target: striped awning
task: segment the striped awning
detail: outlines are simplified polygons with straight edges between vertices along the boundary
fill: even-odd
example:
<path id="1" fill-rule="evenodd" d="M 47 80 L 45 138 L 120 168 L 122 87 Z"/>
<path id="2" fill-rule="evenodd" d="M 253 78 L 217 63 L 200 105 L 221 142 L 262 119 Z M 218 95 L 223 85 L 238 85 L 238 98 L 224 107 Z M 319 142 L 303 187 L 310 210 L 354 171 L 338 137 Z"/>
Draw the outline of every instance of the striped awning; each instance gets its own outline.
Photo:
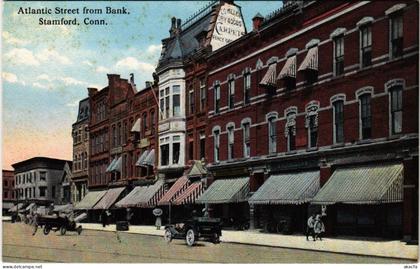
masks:
<path id="1" fill-rule="evenodd" d="M 158 202 L 163 196 L 165 191 L 164 188 L 164 184 L 163 180 L 158 180 L 155 184 L 148 186 L 140 186 L 136 187 L 125 197 L 115 204 L 116 207 L 122 207 L 126 208 L 129 207 L 152 208 L 156 206 Z"/>
<path id="2" fill-rule="evenodd" d="M 292 55 L 294 56 L 289 57 L 286 62 L 281 71 L 277 79 L 282 79 L 286 77 L 296 78 L 296 55 Z"/>
<path id="3" fill-rule="evenodd" d="M 86 196 L 77 204 L 76 204 L 74 208 L 77 209 L 93 209 L 93 208 L 102 198 L 106 193 L 107 191 L 103 190 L 105 191 L 92 191 L 88 192 Z"/>
<path id="4" fill-rule="evenodd" d="M 109 209 L 116 201 L 123 191 L 124 191 L 125 187 L 118 187 L 120 188 L 115 188 L 109 189 L 100 201 L 95 205 L 93 209 Z"/>
<path id="5" fill-rule="evenodd" d="M 143 163 L 141 164 L 143 165 L 154 166 L 155 160 L 155 151 L 153 148 L 148 154 L 145 159 Z"/>
<path id="6" fill-rule="evenodd" d="M 266 73 L 262 79 L 259 84 L 262 86 L 271 87 L 276 87 L 276 65 L 278 64 L 274 63 L 271 63 L 273 64 L 270 64 Z"/>
<path id="7" fill-rule="evenodd" d="M 338 168 L 314 198 L 312 204 L 332 204 L 336 203 L 359 204 L 368 204 L 395 203 L 403 201 L 403 164 L 389 164 L 387 165 L 374 165 L 354 167 L 344 168 Z"/>
<path id="8" fill-rule="evenodd" d="M 192 183 L 191 184 L 187 189 L 187 190 L 182 193 L 179 197 L 175 199 L 173 203 L 174 205 L 189 204 L 194 204 L 196 200 L 204 191 L 203 185 L 201 181 L 200 182 L 196 182 Z"/>
<path id="9" fill-rule="evenodd" d="M 197 199 L 197 203 L 207 203 L 211 204 L 226 203 L 236 203 L 246 201 L 249 193 L 249 177 L 239 177 L 241 178 L 221 179 L 217 180 L 211 184 L 209 188 Z"/>
<path id="10" fill-rule="evenodd" d="M 320 175 L 319 171 L 311 171 L 309 172 L 287 174 L 279 174 L 271 175 L 259 189 L 249 198 L 248 202 L 251 204 L 300 204 L 311 201 L 318 191 L 320 187 Z"/>
<path id="11" fill-rule="evenodd" d="M 147 156 L 149 152 L 148 150 L 145 150 L 140 156 L 136 163 L 134 164 L 137 166 L 141 166 L 142 162 L 143 163 Z"/>
<path id="12" fill-rule="evenodd" d="M 313 70 L 318 71 L 318 46 L 314 46 L 308 50 L 307 54 L 304 60 L 300 66 L 298 70 L 299 71 L 309 70 Z"/>
<path id="13" fill-rule="evenodd" d="M 137 119 L 133 126 L 131 130 L 131 132 L 140 132 L 141 123 L 140 125 L 141 118 Z"/>
<path id="14" fill-rule="evenodd" d="M 115 164 L 117 160 L 118 159 L 114 158 L 109 165 L 105 171 L 106 172 L 111 172 L 111 170 Z"/>
<path id="15" fill-rule="evenodd" d="M 158 205 L 167 205 L 178 197 L 187 189 L 189 185 L 189 181 L 187 177 L 186 176 L 182 176 L 177 180 L 165 194 L 158 203 Z"/>
<path id="16" fill-rule="evenodd" d="M 115 162 L 111 168 L 110 166 L 109 172 L 120 172 L 121 174 L 122 164 L 122 157 L 120 156 Z"/>

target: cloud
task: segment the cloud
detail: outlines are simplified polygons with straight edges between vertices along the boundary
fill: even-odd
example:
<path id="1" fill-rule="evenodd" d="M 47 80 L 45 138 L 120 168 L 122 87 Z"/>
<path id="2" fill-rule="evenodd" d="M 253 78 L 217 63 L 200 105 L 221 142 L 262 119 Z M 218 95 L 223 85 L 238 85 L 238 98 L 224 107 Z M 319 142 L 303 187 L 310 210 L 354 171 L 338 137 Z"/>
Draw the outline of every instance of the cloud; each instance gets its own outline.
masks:
<path id="1" fill-rule="evenodd" d="M 79 104 L 79 100 L 75 100 L 77 101 L 71 102 L 66 104 L 66 106 L 71 107 L 77 107 Z"/>
<path id="2" fill-rule="evenodd" d="M 71 62 L 70 59 L 65 56 L 62 55 L 55 50 L 49 49 L 45 49 L 40 52 L 36 54 L 36 56 L 40 61 L 45 62 L 49 61 L 61 63 L 60 64 L 68 65 L 72 63 Z"/>
<path id="3" fill-rule="evenodd" d="M 2 76 L 3 80 L 4 80 L 10 83 L 17 83 L 18 81 L 18 79 L 16 75 L 12 73 L 4 72 L 2 72 Z"/>
<path id="4" fill-rule="evenodd" d="M 50 78 L 47 74 L 42 74 L 38 76 L 35 78 L 38 80 L 52 81 L 54 79 Z"/>
<path id="5" fill-rule="evenodd" d="M 76 79 L 71 77 L 62 77 L 64 78 L 59 78 L 60 81 L 64 82 L 65 85 L 87 85 L 87 83 Z"/>
<path id="6" fill-rule="evenodd" d="M 47 85 L 37 82 L 35 82 L 31 85 L 34 87 L 42 89 L 51 89 L 52 87 L 52 85 Z"/>
<path id="7" fill-rule="evenodd" d="M 161 51 L 162 46 L 161 44 L 155 45 L 153 45 L 153 44 L 149 46 L 146 51 L 148 52 L 146 53 L 153 54 L 157 53 Z"/>
<path id="8" fill-rule="evenodd" d="M 138 61 L 136 58 L 132 57 L 127 57 L 123 59 L 118 61 L 115 66 L 118 68 L 121 68 L 130 70 L 134 70 L 138 71 L 151 73 L 154 72 L 155 68 L 152 64 L 145 62 Z"/>
<path id="9" fill-rule="evenodd" d="M 11 35 L 9 32 L 5 31 L 2 34 L 3 39 L 6 43 L 17 46 L 23 46 L 29 44 L 30 42 L 29 40 L 25 40 L 17 38 Z"/>
<path id="10" fill-rule="evenodd" d="M 110 70 L 107 68 L 103 66 L 99 66 L 96 68 L 96 72 L 99 73 L 110 73 Z"/>
<path id="11" fill-rule="evenodd" d="M 86 60 L 81 63 L 89 66 L 93 66 L 93 64 L 89 61 Z"/>
<path id="12" fill-rule="evenodd" d="M 14 48 L 5 54 L 5 59 L 10 62 L 17 65 L 40 66 L 39 65 L 41 64 L 30 50 L 23 48 Z"/>

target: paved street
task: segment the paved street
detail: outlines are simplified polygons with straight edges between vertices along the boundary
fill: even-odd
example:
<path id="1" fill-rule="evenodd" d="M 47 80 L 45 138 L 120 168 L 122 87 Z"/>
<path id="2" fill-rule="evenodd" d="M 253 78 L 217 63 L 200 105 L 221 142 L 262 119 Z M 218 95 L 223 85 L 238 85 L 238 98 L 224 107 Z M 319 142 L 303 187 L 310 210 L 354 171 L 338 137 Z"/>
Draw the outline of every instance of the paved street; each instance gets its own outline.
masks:
<path id="1" fill-rule="evenodd" d="M 222 263 L 345 263 L 412 263 L 412 261 L 396 259 L 337 254 L 313 251 L 298 250 L 237 244 L 223 243 L 216 245 L 206 242 L 199 242 L 197 246 L 191 248 L 186 246 L 183 240 L 175 240 L 169 244 L 165 243 L 162 238 L 156 236 L 88 230 L 84 230 L 80 236 L 75 233 L 69 233 L 64 236 L 52 232 L 46 237 L 40 229 L 35 236 L 31 235 L 31 227 L 23 224 L 14 224 L 7 222 L 3 222 L 3 262 L 93 262 L 100 263 L 105 262 L 124 263 L 128 262 L 141 263 L 207 263 L 211 262 Z"/>

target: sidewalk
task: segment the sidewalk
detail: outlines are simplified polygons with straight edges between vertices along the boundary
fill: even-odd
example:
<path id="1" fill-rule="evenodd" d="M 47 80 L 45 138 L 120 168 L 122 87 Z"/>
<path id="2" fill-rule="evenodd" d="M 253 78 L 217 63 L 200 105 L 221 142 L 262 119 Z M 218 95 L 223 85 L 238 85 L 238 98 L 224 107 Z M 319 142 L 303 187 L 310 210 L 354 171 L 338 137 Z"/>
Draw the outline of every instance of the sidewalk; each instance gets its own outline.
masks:
<path id="1" fill-rule="evenodd" d="M 320 241 L 307 241 L 305 236 L 291 235 L 269 234 L 261 233 L 258 231 L 227 231 L 223 230 L 221 240 L 223 242 L 246 244 L 274 247 L 280 247 L 307 250 L 320 251 L 370 256 L 374 256 L 418 260 L 418 245 L 408 245 L 403 242 L 397 240 L 391 241 L 368 241 L 344 239 L 327 238 Z M 136 226 L 132 225 L 126 233 L 132 233 L 157 236 L 163 236 L 164 229 L 158 230 L 153 226 Z M 84 229 L 108 231 L 116 231 L 116 224 L 103 228 L 101 224 L 85 223 L 81 223 Z"/>

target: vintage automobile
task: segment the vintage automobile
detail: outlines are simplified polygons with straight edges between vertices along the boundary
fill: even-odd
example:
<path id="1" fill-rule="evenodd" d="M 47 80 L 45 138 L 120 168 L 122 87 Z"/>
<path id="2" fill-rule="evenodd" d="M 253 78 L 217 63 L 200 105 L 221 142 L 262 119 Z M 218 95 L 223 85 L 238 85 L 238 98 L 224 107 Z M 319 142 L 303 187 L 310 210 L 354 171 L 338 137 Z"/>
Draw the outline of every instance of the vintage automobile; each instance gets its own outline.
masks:
<path id="1" fill-rule="evenodd" d="M 87 213 L 82 213 L 82 214 L 73 219 L 69 218 L 68 216 L 55 214 L 53 215 L 41 215 L 37 217 L 36 223 L 34 223 L 34 229 L 33 233 L 34 235 L 39 227 L 43 227 L 43 231 L 44 235 L 48 235 L 50 231 L 58 231 L 59 229 L 61 235 L 65 235 L 67 231 L 75 231 L 80 235 L 82 231 L 82 226 L 76 224 L 80 221 L 87 217 Z"/>
<path id="2" fill-rule="evenodd" d="M 216 244 L 220 242 L 221 231 L 220 218 L 200 217 L 192 217 L 194 218 L 185 221 L 185 222 L 172 225 L 165 225 L 164 240 L 169 243 L 174 239 L 185 239 L 185 241 L 188 246 L 192 246 L 199 240 L 207 240 L 212 242 Z"/>

